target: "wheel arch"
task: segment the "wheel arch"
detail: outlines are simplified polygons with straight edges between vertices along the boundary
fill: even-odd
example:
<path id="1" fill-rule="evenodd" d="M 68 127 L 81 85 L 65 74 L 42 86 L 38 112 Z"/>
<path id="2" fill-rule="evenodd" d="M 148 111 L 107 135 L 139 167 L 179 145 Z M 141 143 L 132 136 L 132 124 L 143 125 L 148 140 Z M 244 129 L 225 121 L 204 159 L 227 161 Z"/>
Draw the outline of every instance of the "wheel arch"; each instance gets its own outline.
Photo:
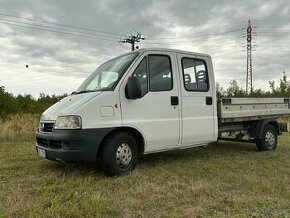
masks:
<path id="1" fill-rule="evenodd" d="M 254 131 L 253 137 L 256 139 L 261 139 L 262 137 L 263 132 L 266 125 L 271 125 L 275 128 L 277 135 L 280 135 L 281 133 L 279 125 L 276 119 L 268 119 L 264 120 L 261 120 L 257 122 L 255 126 Z"/>
<path id="2" fill-rule="evenodd" d="M 140 155 L 144 153 L 145 145 L 145 140 L 141 132 L 138 130 L 134 128 L 130 127 L 118 127 L 106 134 L 105 136 L 101 141 L 99 148 L 98 146 L 97 154 L 97 158 L 100 158 L 102 153 L 105 142 L 114 134 L 118 132 L 127 132 L 133 135 L 137 141 L 138 142 L 139 152 Z"/>

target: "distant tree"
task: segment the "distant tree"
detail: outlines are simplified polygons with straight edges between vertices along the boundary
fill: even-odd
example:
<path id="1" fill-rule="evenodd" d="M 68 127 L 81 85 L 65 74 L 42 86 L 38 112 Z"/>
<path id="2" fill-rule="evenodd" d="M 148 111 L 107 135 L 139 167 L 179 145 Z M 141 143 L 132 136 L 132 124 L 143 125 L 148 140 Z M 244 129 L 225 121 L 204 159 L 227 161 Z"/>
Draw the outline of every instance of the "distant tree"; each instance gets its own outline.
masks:
<path id="1" fill-rule="evenodd" d="M 0 88 L 0 118 L 4 118 L 5 117 L 9 114 L 11 113 L 15 113 L 19 112 L 16 101 L 13 97 L 13 95 L 5 91 L 5 89 L 2 85 Z"/>
<path id="2" fill-rule="evenodd" d="M 282 78 L 278 80 L 279 85 L 277 87 L 275 81 L 269 81 L 269 86 L 271 90 L 271 95 L 277 97 L 290 97 L 290 81 L 288 81 L 285 71 L 283 71 L 282 74 Z"/>
<path id="3" fill-rule="evenodd" d="M 221 86 L 217 81 L 216 83 L 216 92 L 217 98 L 221 98 L 225 96 L 225 91 L 223 87 L 224 86 Z"/>
<path id="4" fill-rule="evenodd" d="M 266 92 L 261 89 L 254 89 L 253 87 L 253 90 L 250 96 L 251 97 L 266 97 L 267 96 L 267 92 Z M 269 92 L 268 93 L 269 95 Z"/>
<path id="5" fill-rule="evenodd" d="M 230 86 L 227 88 L 226 93 L 225 91 L 227 97 L 245 97 L 246 95 L 245 91 L 239 86 L 236 80 L 232 80 L 231 82 L 230 80 Z"/>
<path id="6" fill-rule="evenodd" d="M 22 95 L 18 95 L 15 99 L 18 106 L 18 110 L 22 113 L 34 113 L 35 111 L 35 102 L 36 102 L 34 98 L 29 94 L 26 94 Z"/>

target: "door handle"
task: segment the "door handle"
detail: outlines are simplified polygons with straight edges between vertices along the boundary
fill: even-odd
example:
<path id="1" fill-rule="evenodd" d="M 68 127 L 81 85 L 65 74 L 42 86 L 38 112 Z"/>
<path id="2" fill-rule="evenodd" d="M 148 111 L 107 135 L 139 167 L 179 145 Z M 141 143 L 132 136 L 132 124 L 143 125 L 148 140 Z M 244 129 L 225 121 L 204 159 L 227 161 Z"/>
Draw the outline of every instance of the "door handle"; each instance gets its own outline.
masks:
<path id="1" fill-rule="evenodd" d="M 207 96 L 206 99 L 206 105 L 212 105 L 212 97 Z"/>
<path id="2" fill-rule="evenodd" d="M 171 96 L 171 105 L 174 106 L 178 105 L 179 104 L 178 97 L 179 96 Z"/>

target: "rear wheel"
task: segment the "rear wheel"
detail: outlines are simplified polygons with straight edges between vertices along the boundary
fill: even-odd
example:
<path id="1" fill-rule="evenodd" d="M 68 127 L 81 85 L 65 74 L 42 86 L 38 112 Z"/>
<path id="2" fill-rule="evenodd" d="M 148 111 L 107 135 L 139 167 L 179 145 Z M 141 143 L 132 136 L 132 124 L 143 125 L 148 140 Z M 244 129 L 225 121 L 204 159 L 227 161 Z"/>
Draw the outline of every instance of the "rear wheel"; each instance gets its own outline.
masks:
<path id="1" fill-rule="evenodd" d="M 135 137 L 130 134 L 126 132 L 118 132 L 109 137 L 108 140 L 105 142 L 101 158 L 101 163 L 103 172 L 108 176 L 118 176 L 130 173 L 135 167 L 138 159 L 138 145 Z"/>
<path id="2" fill-rule="evenodd" d="M 278 140 L 276 129 L 271 125 L 266 125 L 264 128 L 261 139 L 257 139 L 257 141 L 256 143 L 258 151 L 268 151 L 275 150 L 277 146 Z"/>

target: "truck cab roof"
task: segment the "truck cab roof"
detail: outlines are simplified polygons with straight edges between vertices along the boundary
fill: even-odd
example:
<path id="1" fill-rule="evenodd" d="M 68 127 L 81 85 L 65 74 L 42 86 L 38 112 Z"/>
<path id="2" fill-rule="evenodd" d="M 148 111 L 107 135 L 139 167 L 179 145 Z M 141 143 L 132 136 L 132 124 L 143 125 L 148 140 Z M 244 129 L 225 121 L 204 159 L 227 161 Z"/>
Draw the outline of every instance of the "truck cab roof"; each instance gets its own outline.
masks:
<path id="1" fill-rule="evenodd" d="M 175 52 L 184 54 L 188 54 L 193 55 L 205 57 L 210 57 L 210 55 L 202 53 L 193 52 L 181 50 L 176 49 L 164 48 L 141 48 L 143 49 L 139 49 L 132 52 L 134 52 L 138 51 L 139 53 L 143 53 L 149 51 L 149 52 L 152 51 L 158 51 L 171 52 Z"/>

